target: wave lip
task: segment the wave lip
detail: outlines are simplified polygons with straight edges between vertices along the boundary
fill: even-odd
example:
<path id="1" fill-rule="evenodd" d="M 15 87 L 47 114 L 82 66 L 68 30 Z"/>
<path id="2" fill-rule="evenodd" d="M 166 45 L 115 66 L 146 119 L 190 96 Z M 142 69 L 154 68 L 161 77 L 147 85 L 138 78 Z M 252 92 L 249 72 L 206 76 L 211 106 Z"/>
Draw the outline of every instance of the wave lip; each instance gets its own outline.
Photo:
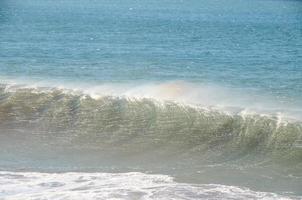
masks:
<path id="1" fill-rule="evenodd" d="M 281 102 L 275 98 L 259 91 L 249 90 L 241 88 L 228 88 L 215 85 L 194 83 L 183 81 L 172 81 L 137 83 L 133 82 L 125 83 L 100 83 L 96 84 L 82 83 L 76 83 L 52 81 L 48 81 L 14 80 L 4 78 L 1 82 L 1 88 L 13 92 L 23 88 L 31 91 L 29 92 L 47 92 L 55 90 L 59 90 L 65 93 L 88 95 L 90 97 L 96 99 L 107 97 L 122 98 L 138 100 L 146 99 L 152 99 L 160 103 L 170 101 L 185 105 L 189 105 L 195 107 L 211 108 L 222 111 L 229 114 L 251 114 L 274 115 L 287 120 L 297 120 L 302 121 L 302 115 L 301 104 L 293 103 L 291 98 L 287 104 L 283 99 Z"/>
<path id="2" fill-rule="evenodd" d="M 178 200 L 183 199 L 214 199 L 230 199 L 234 200 L 249 199 L 265 199 L 269 200 L 280 199 L 286 200 L 295 199 L 302 199 L 298 197 L 288 197 L 272 193 L 260 192 L 253 191 L 246 188 L 241 188 L 233 186 L 229 186 L 212 184 L 194 184 L 178 183 L 174 181 L 172 177 L 164 175 L 153 175 L 135 172 L 127 173 L 63 173 L 58 174 L 52 173 L 20 172 L 6 172 L 2 171 L 0 174 L 0 198 L 12 200 L 27 199 L 33 200 L 44 199 L 70 199 L 74 200 L 79 199 L 143 199 L 150 200 L 155 199 L 159 200 L 172 199 Z"/>

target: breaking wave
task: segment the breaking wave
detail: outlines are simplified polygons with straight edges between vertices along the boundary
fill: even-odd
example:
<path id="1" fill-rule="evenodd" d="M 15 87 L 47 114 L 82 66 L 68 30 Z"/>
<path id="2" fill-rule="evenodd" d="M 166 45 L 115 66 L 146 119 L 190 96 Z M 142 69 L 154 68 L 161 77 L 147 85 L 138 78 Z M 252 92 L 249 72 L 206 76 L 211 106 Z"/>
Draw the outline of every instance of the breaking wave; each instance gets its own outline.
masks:
<path id="1" fill-rule="evenodd" d="M 94 98 L 84 93 L 55 88 L 32 88 L 3 85 L 0 89 L 0 127 L 2 131 L 1 136 L 4 141 L 8 140 L 7 135 L 19 137 L 23 135 L 38 143 L 45 143 L 47 137 L 49 145 L 65 148 L 110 149 L 111 152 L 116 151 L 132 153 L 144 152 L 151 149 L 155 151 L 163 151 L 159 154 L 165 154 L 169 152 L 187 153 L 201 157 L 211 157 L 211 160 L 229 160 L 241 158 L 247 155 L 259 155 L 280 162 L 301 164 L 302 160 L 302 125 L 300 121 L 288 121 L 283 119 L 278 115 L 249 114 L 242 112 L 235 114 L 230 114 L 214 108 L 193 106 L 182 104 L 172 101 L 159 101 L 149 98 L 132 98 L 113 96 L 105 96 Z"/>

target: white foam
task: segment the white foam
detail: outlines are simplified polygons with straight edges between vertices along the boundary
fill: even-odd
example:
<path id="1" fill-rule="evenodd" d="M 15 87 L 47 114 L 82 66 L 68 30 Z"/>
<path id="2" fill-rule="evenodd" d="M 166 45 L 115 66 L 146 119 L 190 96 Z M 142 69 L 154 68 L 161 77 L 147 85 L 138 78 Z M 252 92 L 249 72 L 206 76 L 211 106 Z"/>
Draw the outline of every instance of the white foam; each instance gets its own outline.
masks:
<path id="1" fill-rule="evenodd" d="M 135 199 L 150 200 L 155 199 L 160 200 L 175 199 L 230 199 L 234 200 L 239 199 L 285 199 L 293 199 L 293 197 L 286 197 L 271 193 L 257 192 L 244 188 L 230 186 L 210 184 L 188 184 L 175 182 L 171 177 L 164 175 L 153 175 L 135 172 L 127 173 L 48 173 L 26 172 L 6 172 L 2 171 L 0 174 L 0 199 L 11 200 L 25 200 L 48 199 L 57 200 L 62 199 L 66 200 L 70 199 L 75 200 L 80 199 L 92 200 L 101 199 L 108 200 L 129 199 L 133 200 Z M 294 199 L 300 199 L 298 197 Z"/>

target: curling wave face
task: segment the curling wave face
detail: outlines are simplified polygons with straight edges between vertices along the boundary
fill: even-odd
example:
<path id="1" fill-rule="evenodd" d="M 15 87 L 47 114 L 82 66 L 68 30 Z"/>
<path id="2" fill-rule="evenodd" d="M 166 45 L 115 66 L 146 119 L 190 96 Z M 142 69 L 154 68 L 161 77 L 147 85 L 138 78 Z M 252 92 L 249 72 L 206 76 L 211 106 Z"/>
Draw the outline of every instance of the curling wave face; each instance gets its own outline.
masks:
<path id="1" fill-rule="evenodd" d="M 298 194 L 301 187 L 302 155 L 301 141 L 302 135 L 302 125 L 299 120 L 293 121 L 282 120 L 278 115 L 249 114 L 242 112 L 231 114 L 214 108 L 193 106 L 168 100 L 160 101 L 150 98 L 129 98 L 125 96 L 100 96 L 96 98 L 82 92 L 56 88 L 35 88 L 16 86 L 2 85 L 0 93 L 0 145 L 1 169 L 6 170 L 13 168 L 17 170 L 27 169 L 43 171 L 68 171 L 72 170 L 105 171 L 146 171 L 170 174 L 186 181 L 216 182 L 224 184 L 241 185 L 242 181 L 239 177 L 244 177 L 251 182 L 244 181 L 243 186 L 259 189 L 257 182 L 267 176 L 259 188 L 266 191 L 283 190 L 291 190 Z M 279 180 L 280 184 L 273 185 L 277 188 L 268 188 L 272 180 Z M 226 174 L 220 174 L 219 171 L 229 173 L 230 178 L 226 178 Z M 197 173 L 194 175 L 187 173 Z"/>
<path id="2" fill-rule="evenodd" d="M 293 121 L 283 119 L 278 115 L 268 115 L 252 113 L 247 113 L 243 111 L 233 114 L 211 107 L 201 107 L 182 104 L 172 101 L 159 101 L 148 98 L 133 98 L 113 96 L 105 96 L 94 98 L 84 93 L 53 88 L 44 88 L 8 87 L 4 84 L 1 88 L 0 116 L 2 129 L 6 127 L 17 131 L 20 126 L 31 131 L 31 134 L 50 137 L 57 135 L 69 135 L 71 139 L 80 142 L 84 140 L 93 140 L 97 146 L 104 143 L 120 143 L 121 147 L 130 145 L 125 141 L 131 141 L 136 145 L 143 144 L 141 148 L 146 148 L 146 145 L 161 145 L 174 146 L 181 149 L 188 147 L 197 147 L 205 151 L 218 147 L 230 153 L 236 153 L 239 149 L 241 154 L 245 152 L 250 153 L 256 151 L 265 153 L 281 155 L 286 152 L 287 156 L 299 150 L 299 142 L 302 137 L 302 124 L 299 120 Z"/>

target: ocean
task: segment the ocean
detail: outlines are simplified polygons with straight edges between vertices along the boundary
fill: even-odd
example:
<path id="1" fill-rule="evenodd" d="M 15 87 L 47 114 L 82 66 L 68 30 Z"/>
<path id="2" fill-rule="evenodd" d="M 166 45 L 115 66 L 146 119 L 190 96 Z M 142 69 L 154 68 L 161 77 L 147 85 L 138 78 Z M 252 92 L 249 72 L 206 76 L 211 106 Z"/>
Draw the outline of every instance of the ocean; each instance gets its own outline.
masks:
<path id="1" fill-rule="evenodd" d="M 0 200 L 35 199 L 147 199 L 302 199 L 302 1 L 297 0 L 94 0 L 0 0 Z"/>

